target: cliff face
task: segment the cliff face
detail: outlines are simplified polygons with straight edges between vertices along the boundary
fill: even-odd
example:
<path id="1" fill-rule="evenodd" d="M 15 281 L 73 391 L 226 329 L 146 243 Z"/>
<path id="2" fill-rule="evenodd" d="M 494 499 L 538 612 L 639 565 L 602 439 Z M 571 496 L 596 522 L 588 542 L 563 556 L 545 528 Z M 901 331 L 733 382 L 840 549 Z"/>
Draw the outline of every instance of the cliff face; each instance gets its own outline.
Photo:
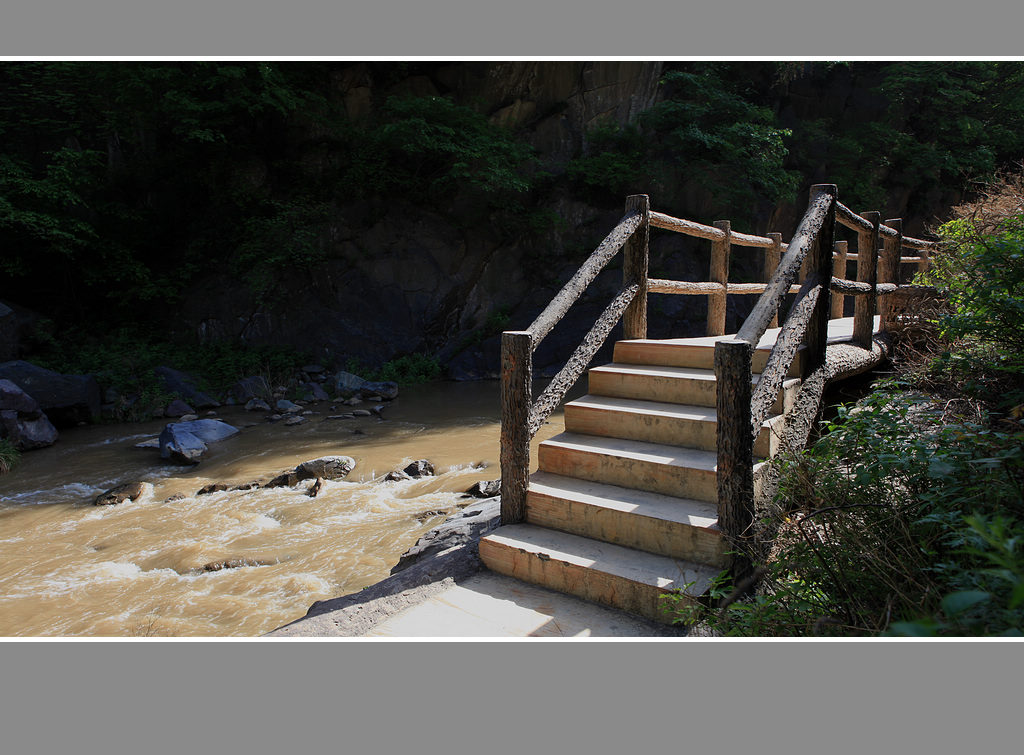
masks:
<path id="1" fill-rule="evenodd" d="M 497 370 L 495 335 L 503 326 L 524 328 L 588 251 L 581 247 L 572 255 L 566 247 L 600 241 L 620 216 L 559 195 L 550 209 L 561 219 L 560 229 L 538 237 L 495 232 L 491 217 L 472 205 L 472 199 L 455 194 L 449 206 L 431 210 L 402 201 L 367 200 L 334 209 L 324 262 L 312 271 L 297 268 L 278 282 L 279 295 L 272 305 L 258 305 L 244 284 L 228 278 L 207 280 L 186 299 L 179 313 L 181 325 L 203 339 L 242 338 L 250 342 L 288 344 L 312 351 L 321 361 L 338 363 L 352 357 L 373 364 L 416 352 L 438 354 L 444 363 L 456 360 L 452 376 L 467 378 L 491 376 Z M 540 169 L 558 173 L 581 150 L 587 131 L 599 125 L 625 125 L 655 102 L 662 65 L 656 62 L 516 62 L 378 66 L 361 62 L 336 71 L 333 96 L 341 99 L 351 122 L 365 122 L 384 95 L 453 96 L 459 103 L 472 103 L 492 121 L 520 132 L 537 151 Z M 245 172 L 259 181 L 259 166 L 248 166 Z"/>
<path id="2" fill-rule="evenodd" d="M 446 202 L 427 204 L 372 198 L 332 207 L 323 260 L 312 269 L 297 265 L 279 276 L 275 301 L 261 304 L 241 280 L 209 278 L 187 297 L 176 317 L 184 335 L 290 345 L 311 351 L 322 363 L 342 366 L 350 357 L 371 365 L 416 352 L 437 356 L 453 378 L 466 379 L 497 375 L 499 331 L 526 327 L 621 216 L 621 208 L 594 206 L 563 186 L 545 194 L 546 208 L 559 222 L 539 234 L 513 231 L 493 208 L 483 208 L 467 193 L 453 192 Z M 536 150 L 539 170 L 558 176 L 585 147 L 588 132 L 600 125 L 626 125 L 657 102 L 663 65 L 657 62 L 526 62 L 358 63 L 339 66 L 332 74 L 332 93 L 353 124 L 371 124 L 375 108 L 392 95 L 443 96 L 473 107 L 491 122 L 511 128 Z M 841 68 L 829 81 L 797 79 L 775 90 L 779 120 L 784 126 L 803 120 L 826 119 L 866 122 L 884 115 L 886 102 L 869 93 L 874 83 L 855 79 Z M 562 363 L 608 301 L 621 279 L 620 261 L 604 273 L 541 348 L 535 358 L 539 374 L 550 374 Z M 708 244 L 672 234 L 652 236 L 651 271 L 659 277 L 699 280 L 707 276 Z M 651 337 L 696 335 L 703 330 L 704 301 L 701 297 L 652 297 Z M 754 226 L 735 229 L 759 234 L 775 229 L 787 236 L 801 217 L 803 206 L 783 203 L 758 209 Z M 679 199 L 687 208 L 667 207 L 652 195 L 654 208 L 694 217 L 713 212 L 706 186 L 688 179 L 681 165 Z M 334 159 L 328 148 L 318 146 L 315 124 L 293 137 L 311 174 L 321 171 Z M 734 251 L 734 275 L 754 281 L 760 274 L 761 258 L 747 249 Z M 808 182 L 830 181 L 831 155 L 811 145 L 807 149 L 816 163 Z M 259 183 L 268 171 L 257 164 L 240 167 L 236 181 Z M 895 195 L 883 217 L 903 216 L 909 198 Z M 730 300 L 730 327 L 734 327 L 747 304 Z M 907 219 L 906 232 L 920 235 L 923 216 Z M 933 197 L 929 207 L 948 206 L 949 197 Z"/>

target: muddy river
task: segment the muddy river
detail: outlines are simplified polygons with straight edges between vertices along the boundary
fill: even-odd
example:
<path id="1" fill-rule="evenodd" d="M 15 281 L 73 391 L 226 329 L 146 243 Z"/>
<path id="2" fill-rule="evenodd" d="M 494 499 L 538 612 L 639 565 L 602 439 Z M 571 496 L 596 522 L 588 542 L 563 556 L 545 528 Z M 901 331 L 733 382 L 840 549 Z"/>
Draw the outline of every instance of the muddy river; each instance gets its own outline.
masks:
<path id="1" fill-rule="evenodd" d="M 385 578 L 402 553 L 450 512 L 473 501 L 462 495 L 474 482 L 498 478 L 499 384 L 490 381 L 410 386 L 378 416 L 337 421 L 329 403 L 313 404 L 304 424 L 266 423 L 263 415 L 230 407 L 218 412 L 217 417 L 242 429 L 240 434 L 214 445 L 197 467 L 179 467 L 162 461 L 157 450 L 135 448 L 135 444 L 158 435 L 166 420 L 140 424 L 86 426 L 63 431 L 55 446 L 23 454 L 17 468 L 0 478 L 0 636 L 257 636 L 302 616 L 312 602 L 351 593 Z M 308 459 L 339 454 L 354 457 L 358 466 L 343 480 L 326 482 L 316 498 L 307 496 L 310 480 L 293 487 L 195 494 L 211 481 L 238 484 L 269 478 Z M 136 481 L 150 482 L 141 498 L 114 506 L 92 506 L 93 498 L 117 484 Z M 380 477 L 417 459 L 429 459 L 437 476 L 397 482 L 380 481 Z M 534 443 L 561 431 L 562 414 L 554 414 Z M 208 572 L 204 566 L 228 560 L 253 564 Z"/>

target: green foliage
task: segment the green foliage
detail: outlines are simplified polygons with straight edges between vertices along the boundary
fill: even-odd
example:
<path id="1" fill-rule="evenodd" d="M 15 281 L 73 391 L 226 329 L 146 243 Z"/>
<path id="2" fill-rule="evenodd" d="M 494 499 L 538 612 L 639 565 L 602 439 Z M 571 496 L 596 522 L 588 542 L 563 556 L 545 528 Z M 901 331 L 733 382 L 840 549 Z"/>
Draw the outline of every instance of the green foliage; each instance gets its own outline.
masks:
<path id="1" fill-rule="evenodd" d="M 778 557 L 764 565 L 763 588 L 752 598 L 735 601 L 719 612 L 705 610 L 678 615 L 679 621 L 705 621 L 726 634 L 752 635 L 864 634 L 930 632 L 946 635 L 992 635 L 1018 632 L 1024 624 L 1024 555 L 1019 547 L 1024 530 L 1024 431 L 999 432 L 984 422 L 944 422 L 935 404 L 925 397 L 896 391 L 894 384 L 876 391 L 854 407 L 840 407 L 836 418 L 825 423 L 823 437 L 799 456 L 777 460 L 781 473 L 776 520 Z"/>
<path id="2" fill-rule="evenodd" d="M 20 453 L 12 442 L 6 438 L 0 438 L 0 474 L 5 474 L 11 471 L 18 462 L 20 458 Z"/>
<path id="3" fill-rule="evenodd" d="M 410 191 L 426 191 L 433 194 L 458 191 L 461 186 L 469 185 L 486 194 L 526 191 L 531 185 L 524 172 L 532 159 L 531 150 L 505 129 L 491 124 L 481 113 L 442 97 L 391 97 L 387 101 L 374 134 L 377 145 L 387 156 L 387 181 Z"/>
<path id="4" fill-rule="evenodd" d="M 965 218 L 951 221 L 940 227 L 940 234 L 947 243 L 946 252 L 937 256 L 929 278 L 950 298 L 953 311 L 940 322 L 945 335 L 952 339 L 970 336 L 997 346 L 1007 354 L 1017 355 L 1019 369 L 1024 370 L 1024 254 L 1024 213 L 1002 219 L 994 233 L 981 235 Z"/>
<path id="5" fill-rule="evenodd" d="M 702 176 L 710 192 L 729 204 L 748 205 L 756 199 L 792 199 L 796 189 L 796 175 L 785 169 L 784 160 L 787 154 L 785 139 L 791 135 L 790 131 L 777 125 L 775 114 L 771 109 L 752 101 L 753 93 L 741 77 L 733 77 L 733 69 L 721 64 L 707 63 L 696 67 L 694 71 L 674 71 L 665 76 L 665 83 L 671 94 L 642 115 L 640 121 L 645 130 L 657 144 L 660 156 L 691 177 Z"/>
<path id="6" fill-rule="evenodd" d="M 599 193 L 621 200 L 622 194 L 642 190 L 648 193 L 651 183 L 677 187 L 688 182 L 702 184 L 706 191 L 735 218 L 747 215 L 758 200 L 792 199 L 797 185 L 796 175 L 785 168 L 787 129 L 780 127 L 771 108 L 755 102 L 756 95 L 741 69 L 722 63 L 693 63 L 684 70 L 669 71 L 663 79 L 665 98 L 640 115 L 637 123 L 625 127 L 603 126 L 589 133 L 587 151 L 567 165 L 567 175 L 592 196 Z"/>
<path id="7" fill-rule="evenodd" d="M 390 381 L 402 384 L 414 384 L 430 382 L 438 379 L 441 373 L 441 366 L 435 357 L 425 354 L 412 354 L 399 357 L 384 363 L 380 368 L 370 368 L 357 359 L 351 357 L 346 363 L 344 370 L 370 381 Z"/>
<path id="8" fill-rule="evenodd" d="M 647 146 L 641 133 L 636 126 L 630 124 L 625 127 L 601 126 L 589 132 L 587 136 L 588 146 L 586 153 L 567 164 L 566 174 L 569 178 L 591 192 L 598 191 L 621 198 L 637 189 L 640 181 L 646 173 L 645 167 Z"/>

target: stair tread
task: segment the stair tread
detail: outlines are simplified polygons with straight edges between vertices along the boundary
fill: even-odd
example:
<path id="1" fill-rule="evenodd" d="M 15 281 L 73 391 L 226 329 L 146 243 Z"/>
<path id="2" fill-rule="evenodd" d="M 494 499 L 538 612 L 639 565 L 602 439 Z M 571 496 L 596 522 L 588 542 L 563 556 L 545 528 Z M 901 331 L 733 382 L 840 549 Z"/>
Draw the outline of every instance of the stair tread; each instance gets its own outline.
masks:
<path id="1" fill-rule="evenodd" d="M 708 471 L 714 471 L 717 461 L 717 452 L 682 446 L 674 446 L 656 443 L 567 432 L 563 432 L 542 442 L 542 446 L 561 448 L 589 453 L 611 455 L 628 459 Z"/>
<path id="2" fill-rule="evenodd" d="M 520 523 L 502 526 L 483 538 L 491 543 L 524 551 L 545 558 L 612 575 L 616 577 L 663 590 L 684 589 L 690 594 L 702 594 L 721 569 L 716 567 L 654 554 L 533 525 Z"/>
<path id="3" fill-rule="evenodd" d="M 707 529 L 717 529 L 718 514 L 716 504 L 689 498 L 680 498 L 652 492 L 574 478 L 541 471 L 530 476 L 528 492 L 539 495 L 568 500 L 631 514 L 669 521 Z"/>
<path id="4" fill-rule="evenodd" d="M 589 394 L 569 402 L 565 406 L 607 411 L 623 412 L 631 414 L 648 415 L 665 418 L 717 423 L 717 411 L 715 407 L 654 401 Z M 762 424 L 766 425 L 782 415 L 772 415 Z"/>
<path id="5" fill-rule="evenodd" d="M 588 372 L 629 374 L 682 379 L 702 380 L 713 382 L 717 379 L 713 370 L 701 368 L 654 365 L 613 362 L 608 364 L 591 368 Z M 782 386 L 787 387 L 800 382 L 799 378 L 788 377 L 784 381 Z M 754 373 L 752 377 L 752 383 L 756 384 L 760 379 L 760 373 Z"/>

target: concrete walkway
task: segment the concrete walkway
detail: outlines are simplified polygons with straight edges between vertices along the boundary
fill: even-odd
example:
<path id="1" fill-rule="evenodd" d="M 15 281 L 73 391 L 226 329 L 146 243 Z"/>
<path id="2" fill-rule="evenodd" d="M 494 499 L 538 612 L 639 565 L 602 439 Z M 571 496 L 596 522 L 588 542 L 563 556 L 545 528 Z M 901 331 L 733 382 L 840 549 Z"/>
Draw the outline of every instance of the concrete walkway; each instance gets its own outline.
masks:
<path id="1" fill-rule="evenodd" d="M 640 618 L 484 570 L 461 582 L 382 621 L 362 636 L 397 638 L 464 637 L 494 638 L 523 637 L 630 637 L 679 636 L 684 634 L 680 629 L 650 623 Z"/>

